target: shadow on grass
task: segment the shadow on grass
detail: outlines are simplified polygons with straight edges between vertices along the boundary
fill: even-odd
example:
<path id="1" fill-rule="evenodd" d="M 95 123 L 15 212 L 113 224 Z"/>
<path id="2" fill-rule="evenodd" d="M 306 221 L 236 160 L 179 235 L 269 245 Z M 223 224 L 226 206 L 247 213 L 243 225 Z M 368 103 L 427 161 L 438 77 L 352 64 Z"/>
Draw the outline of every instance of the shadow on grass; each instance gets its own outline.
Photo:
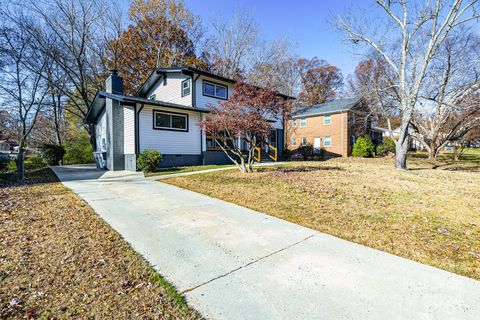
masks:
<path id="1" fill-rule="evenodd" d="M 290 167 L 268 168 L 258 168 L 257 171 L 260 172 L 267 172 L 265 171 L 276 172 L 290 173 L 301 172 L 306 172 L 327 171 L 342 171 L 346 170 L 340 167 L 332 166 L 299 166 L 297 167 Z"/>
<path id="2" fill-rule="evenodd" d="M 17 177 L 18 177 L 16 172 L 12 173 L 0 173 L 0 188 L 24 185 L 29 185 L 42 183 L 54 183 L 59 181 L 56 175 L 48 168 L 41 168 L 39 169 L 29 170 L 25 172 L 25 181 L 22 183 L 18 181 Z"/>

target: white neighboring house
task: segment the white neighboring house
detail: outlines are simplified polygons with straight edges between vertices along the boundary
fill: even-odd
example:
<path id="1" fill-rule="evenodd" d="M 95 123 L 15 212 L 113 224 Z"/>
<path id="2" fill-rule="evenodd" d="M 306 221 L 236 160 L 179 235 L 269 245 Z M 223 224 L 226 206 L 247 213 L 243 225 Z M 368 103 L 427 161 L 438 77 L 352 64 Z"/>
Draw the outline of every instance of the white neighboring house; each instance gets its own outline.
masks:
<path id="1" fill-rule="evenodd" d="M 6 140 L 0 140 L 0 154 L 5 156 L 17 153 L 18 151 L 18 144 L 12 141 Z"/>
<path id="2" fill-rule="evenodd" d="M 407 147 L 411 150 L 424 150 L 424 146 L 421 143 L 417 138 L 417 133 L 414 129 L 410 127 L 409 130 L 409 147 Z M 390 132 L 388 129 L 379 127 L 371 127 L 374 131 L 382 134 L 384 139 L 384 137 L 388 137 L 393 139 L 398 140 L 398 139 L 400 135 L 400 129 L 399 127 L 395 129 Z"/>
<path id="3" fill-rule="evenodd" d="M 190 67 L 174 67 L 170 68 L 159 68 L 154 71 L 134 96 L 123 95 L 123 79 L 113 70 L 106 82 L 106 91 L 97 93 L 85 118 L 86 123 L 94 124 L 96 129 L 96 146 L 95 157 L 98 167 L 113 170 L 136 170 L 136 155 L 147 149 L 156 149 L 162 153 L 162 167 L 210 164 L 226 164 L 231 162 L 216 144 L 214 138 L 206 135 L 205 131 L 200 128 L 199 122 L 206 119 L 210 110 L 208 106 L 229 98 L 233 92 L 235 81 L 214 74 Z M 283 147 L 283 119 L 276 119 L 273 125 L 274 129 L 268 142 L 275 147 L 281 156 Z M 245 144 L 241 141 L 237 141 L 241 147 Z"/>

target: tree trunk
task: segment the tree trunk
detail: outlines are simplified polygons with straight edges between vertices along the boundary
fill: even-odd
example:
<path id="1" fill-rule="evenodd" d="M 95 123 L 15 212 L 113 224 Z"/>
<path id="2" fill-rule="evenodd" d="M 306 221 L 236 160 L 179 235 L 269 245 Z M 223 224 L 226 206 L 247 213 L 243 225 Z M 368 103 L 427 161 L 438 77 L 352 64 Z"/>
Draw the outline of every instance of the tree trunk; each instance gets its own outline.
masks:
<path id="1" fill-rule="evenodd" d="M 437 150 L 433 144 L 434 143 L 431 143 L 428 150 L 428 159 L 431 160 L 436 160 Z"/>
<path id="2" fill-rule="evenodd" d="M 25 172 L 24 159 L 25 143 L 23 137 L 20 141 L 18 157 L 17 158 L 17 178 L 19 182 L 23 183 L 25 179 Z"/>
<path id="3" fill-rule="evenodd" d="M 405 170 L 407 169 L 406 160 L 407 162 L 408 144 L 408 139 L 405 139 L 402 144 L 400 141 L 396 144 L 396 147 L 395 168 L 398 170 Z"/>

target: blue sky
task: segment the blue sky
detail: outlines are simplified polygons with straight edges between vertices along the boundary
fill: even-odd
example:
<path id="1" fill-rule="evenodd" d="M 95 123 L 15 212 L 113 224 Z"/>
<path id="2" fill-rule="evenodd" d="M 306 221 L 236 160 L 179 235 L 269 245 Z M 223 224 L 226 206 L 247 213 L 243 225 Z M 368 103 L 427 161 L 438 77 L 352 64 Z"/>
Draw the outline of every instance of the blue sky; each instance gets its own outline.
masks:
<path id="1" fill-rule="evenodd" d="M 344 13 L 352 7 L 366 9 L 372 5 L 373 1 L 365 0 L 356 0 L 333 1 L 319 0 L 315 1 L 297 0 L 292 1 L 282 0 L 249 0 L 239 1 L 217 0 L 185 0 L 186 5 L 193 13 L 202 17 L 203 22 L 207 25 L 219 15 L 229 17 L 236 7 L 251 12 L 258 24 L 263 37 L 268 40 L 286 36 L 297 44 L 297 52 L 301 57 L 310 58 L 316 56 L 320 59 L 324 59 L 340 68 L 345 76 L 352 72 L 361 57 L 353 52 L 351 46 L 342 42 L 342 35 L 332 28 L 328 22 L 332 16 Z"/>

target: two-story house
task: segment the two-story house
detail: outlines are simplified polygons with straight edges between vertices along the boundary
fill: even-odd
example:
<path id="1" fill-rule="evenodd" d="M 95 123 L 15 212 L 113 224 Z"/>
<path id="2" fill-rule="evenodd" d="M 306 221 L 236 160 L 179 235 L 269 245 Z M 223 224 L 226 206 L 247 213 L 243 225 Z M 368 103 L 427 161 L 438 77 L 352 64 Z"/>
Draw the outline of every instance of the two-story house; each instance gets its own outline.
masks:
<path id="1" fill-rule="evenodd" d="M 310 106 L 302 107 L 292 112 L 292 117 L 288 122 L 285 130 L 286 134 L 285 138 L 289 149 L 294 151 L 302 146 L 311 145 L 314 153 L 321 153 L 323 149 L 324 155 L 326 157 L 350 156 L 355 139 L 360 136 L 370 133 L 370 120 L 366 111 L 366 107 L 360 99 L 341 99 L 336 101 Z"/>
<path id="2" fill-rule="evenodd" d="M 210 111 L 209 104 L 215 104 L 230 97 L 233 93 L 235 81 L 207 72 L 189 67 L 173 67 L 171 68 L 159 68 L 154 71 L 134 96 L 124 95 L 122 78 L 113 70 L 106 82 L 106 91 L 97 93 L 85 119 L 86 123 L 94 124 L 96 131 L 96 145 L 95 158 L 98 166 L 112 170 L 136 170 L 136 155 L 147 149 L 154 149 L 160 151 L 163 157 L 161 167 L 209 164 L 225 164 L 231 162 L 216 143 L 214 137 L 208 136 L 198 123 L 207 118 Z M 278 154 L 282 155 L 283 139 L 283 119 L 274 119 L 272 133 L 268 139 L 268 143 L 278 150 Z M 239 139 L 236 143 L 246 149 L 247 145 Z"/>

